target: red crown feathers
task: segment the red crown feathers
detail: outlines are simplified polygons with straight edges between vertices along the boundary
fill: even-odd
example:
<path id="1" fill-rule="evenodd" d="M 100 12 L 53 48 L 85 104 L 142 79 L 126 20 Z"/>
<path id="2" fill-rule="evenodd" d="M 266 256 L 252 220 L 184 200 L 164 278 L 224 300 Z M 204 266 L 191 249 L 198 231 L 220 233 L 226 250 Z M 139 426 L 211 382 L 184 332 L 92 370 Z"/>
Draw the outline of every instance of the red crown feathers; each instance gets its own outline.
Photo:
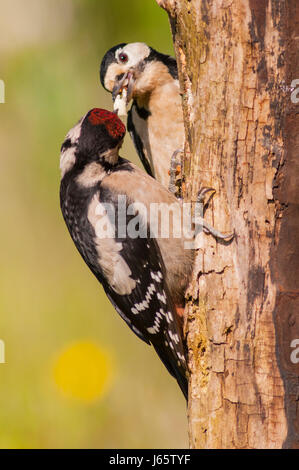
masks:
<path id="1" fill-rule="evenodd" d="M 102 109 L 98 108 L 94 108 L 94 109 L 90 111 L 88 118 L 89 122 L 94 126 L 99 125 L 104 125 L 108 131 L 109 135 L 115 139 L 123 138 L 125 134 L 126 130 L 125 126 L 115 113 Z"/>

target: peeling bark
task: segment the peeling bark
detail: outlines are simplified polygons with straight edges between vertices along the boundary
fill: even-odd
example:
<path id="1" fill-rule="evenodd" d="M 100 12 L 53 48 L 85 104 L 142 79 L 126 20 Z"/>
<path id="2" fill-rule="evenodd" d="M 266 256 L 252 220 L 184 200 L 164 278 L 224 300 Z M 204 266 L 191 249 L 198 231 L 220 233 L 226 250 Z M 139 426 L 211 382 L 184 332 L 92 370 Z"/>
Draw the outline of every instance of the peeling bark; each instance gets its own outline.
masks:
<path id="1" fill-rule="evenodd" d="M 186 136 L 185 179 L 185 199 L 195 201 L 199 186 L 211 186 L 217 191 L 206 213 L 206 219 L 222 231 L 236 230 L 236 239 L 230 244 L 217 242 L 211 237 L 203 235 L 194 270 L 194 278 L 189 290 L 186 310 L 188 314 L 188 340 L 191 376 L 190 382 L 189 419 L 190 447 L 195 448 L 266 448 L 299 447 L 299 365 L 291 362 L 291 341 L 299 336 L 299 229 L 298 116 L 299 104 L 292 103 L 290 83 L 299 76 L 298 30 L 299 12 L 297 0 L 157 0 L 158 4 L 167 10 L 171 24 L 182 89 Z"/>

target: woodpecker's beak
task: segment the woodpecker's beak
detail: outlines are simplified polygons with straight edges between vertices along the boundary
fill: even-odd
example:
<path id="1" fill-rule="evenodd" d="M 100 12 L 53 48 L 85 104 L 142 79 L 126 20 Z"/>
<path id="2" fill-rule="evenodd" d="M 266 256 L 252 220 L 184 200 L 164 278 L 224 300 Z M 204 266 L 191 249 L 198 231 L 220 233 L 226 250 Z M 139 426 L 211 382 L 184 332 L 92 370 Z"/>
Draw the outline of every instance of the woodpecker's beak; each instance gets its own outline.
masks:
<path id="1" fill-rule="evenodd" d="M 135 80 L 134 81 L 133 73 L 129 71 L 129 72 L 125 73 L 119 80 L 116 80 L 114 87 L 112 91 L 112 97 L 114 102 L 117 97 L 117 96 L 122 94 L 124 89 L 126 90 L 126 106 L 130 102 L 132 98 Z"/>

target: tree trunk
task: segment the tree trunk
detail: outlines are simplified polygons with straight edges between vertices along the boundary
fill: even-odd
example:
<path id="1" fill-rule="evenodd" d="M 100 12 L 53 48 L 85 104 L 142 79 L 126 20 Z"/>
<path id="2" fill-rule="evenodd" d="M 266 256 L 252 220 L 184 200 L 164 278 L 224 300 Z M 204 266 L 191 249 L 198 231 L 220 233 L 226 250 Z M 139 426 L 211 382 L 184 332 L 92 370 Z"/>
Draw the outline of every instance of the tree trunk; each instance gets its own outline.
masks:
<path id="1" fill-rule="evenodd" d="M 299 30 L 299 0 L 156 0 L 169 14 L 181 82 L 186 133 L 185 180 L 185 199 L 195 201 L 199 186 L 213 187 L 217 191 L 206 212 L 205 218 L 221 231 L 235 230 L 236 236 L 232 243 L 217 242 L 210 236 L 202 235 L 186 309 L 188 316 L 187 332 L 190 370 L 189 431 L 191 448 L 266 448 L 299 447 L 299 365 L 293 348 L 299 344 L 299 197 L 299 174 L 298 169 L 299 131 L 297 117 L 299 105 L 290 83 L 299 76 Z"/>

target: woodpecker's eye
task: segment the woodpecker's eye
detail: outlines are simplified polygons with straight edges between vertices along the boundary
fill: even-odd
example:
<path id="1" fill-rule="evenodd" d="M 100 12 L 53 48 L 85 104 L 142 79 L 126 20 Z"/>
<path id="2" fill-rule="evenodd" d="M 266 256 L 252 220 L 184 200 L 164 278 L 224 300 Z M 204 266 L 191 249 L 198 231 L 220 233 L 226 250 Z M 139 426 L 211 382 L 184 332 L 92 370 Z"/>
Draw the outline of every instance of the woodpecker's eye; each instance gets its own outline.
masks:
<path id="1" fill-rule="evenodd" d="M 120 53 L 119 56 L 119 61 L 123 63 L 124 63 L 128 62 L 128 55 L 124 53 Z"/>

